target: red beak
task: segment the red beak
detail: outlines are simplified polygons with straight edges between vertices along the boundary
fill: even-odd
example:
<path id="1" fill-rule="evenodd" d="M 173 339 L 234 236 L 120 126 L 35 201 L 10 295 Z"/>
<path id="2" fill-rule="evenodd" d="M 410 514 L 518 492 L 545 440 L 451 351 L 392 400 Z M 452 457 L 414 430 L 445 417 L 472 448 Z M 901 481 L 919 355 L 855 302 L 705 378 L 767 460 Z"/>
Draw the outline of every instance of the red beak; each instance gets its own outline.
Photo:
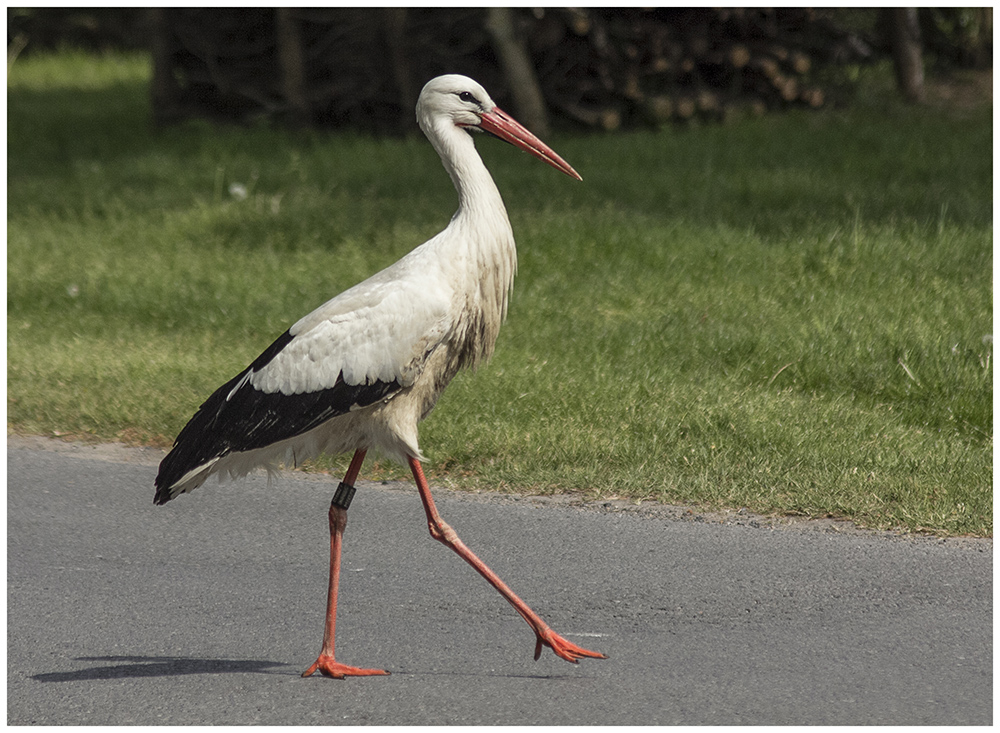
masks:
<path id="1" fill-rule="evenodd" d="M 582 177 L 565 161 L 549 147 L 519 123 L 499 108 L 495 107 L 491 112 L 480 113 L 481 121 L 479 127 L 483 130 L 527 152 L 566 174 L 582 182 Z"/>

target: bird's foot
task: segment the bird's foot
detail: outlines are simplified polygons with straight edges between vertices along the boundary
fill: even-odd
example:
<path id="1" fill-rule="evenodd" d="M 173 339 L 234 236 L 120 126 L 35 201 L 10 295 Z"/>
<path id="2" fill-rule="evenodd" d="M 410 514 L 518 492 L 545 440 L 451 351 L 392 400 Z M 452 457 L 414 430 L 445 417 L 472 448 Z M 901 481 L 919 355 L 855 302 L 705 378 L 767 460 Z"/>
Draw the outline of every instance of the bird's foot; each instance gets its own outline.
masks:
<path id="1" fill-rule="evenodd" d="M 336 661 L 332 656 L 321 654 L 315 663 L 306 671 L 302 675 L 302 677 L 308 677 L 318 671 L 325 676 L 341 679 L 350 676 L 390 675 L 387 670 L 358 668 L 342 664 Z"/>
<path id="2" fill-rule="evenodd" d="M 565 660 L 575 664 L 582 658 L 589 658 L 606 659 L 607 655 L 585 649 L 568 641 L 550 629 L 547 628 L 540 632 L 536 632 L 536 647 L 534 657 L 535 661 L 539 659 L 543 645 L 551 648 L 556 655 Z"/>

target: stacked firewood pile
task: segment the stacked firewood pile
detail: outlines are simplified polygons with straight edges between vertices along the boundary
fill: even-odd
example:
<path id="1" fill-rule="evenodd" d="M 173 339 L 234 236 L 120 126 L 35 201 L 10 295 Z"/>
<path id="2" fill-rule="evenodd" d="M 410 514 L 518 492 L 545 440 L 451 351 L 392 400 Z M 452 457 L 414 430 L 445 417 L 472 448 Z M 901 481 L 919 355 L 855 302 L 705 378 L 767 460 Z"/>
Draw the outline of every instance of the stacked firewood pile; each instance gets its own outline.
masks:
<path id="1" fill-rule="evenodd" d="M 696 118 L 723 119 L 748 111 L 755 114 L 792 105 L 821 108 L 828 99 L 817 72 L 830 65 L 866 60 L 873 54 L 866 41 L 839 28 L 825 15 L 806 9 L 659 9 L 647 11 L 637 9 L 609 11 L 568 10 L 546 14 L 532 27 L 531 44 L 547 100 L 557 110 L 578 121 L 612 130 L 624 124 L 653 124 Z"/>
<path id="2" fill-rule="evenodd" d="M 720 120 L 792 106 L 819 108 L 829 101 L 830 68 L 872 58 L 870 42 L 837 26 L 830 12 L 788 8 L 762 9 L 525 9 L 391 8 L 221 9 L 173 8 L 149 11 L 155 71 L 154 108 L 160 121 L 203 115 L 242 120 L 262 115 L 300 125 L 341 126 L 392 131 L 410 128 L 417 94 L 424 81 L 440 73 L 462 72 L 482 82 L 498 102 L 522 116 L 520 91 L 533 87 L 544 101 L 542 114 L 557 122 L 609 130 L 695 119 Z M 511 63 L 521 56 L 528 64 Z"/>

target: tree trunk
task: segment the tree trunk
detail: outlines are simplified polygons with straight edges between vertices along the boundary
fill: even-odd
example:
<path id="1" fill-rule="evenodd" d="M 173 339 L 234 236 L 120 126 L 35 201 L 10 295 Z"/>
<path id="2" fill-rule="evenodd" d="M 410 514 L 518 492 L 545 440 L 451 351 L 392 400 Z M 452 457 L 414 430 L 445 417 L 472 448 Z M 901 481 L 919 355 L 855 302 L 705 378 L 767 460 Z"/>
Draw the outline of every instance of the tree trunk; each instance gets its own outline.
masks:
<path id="1" fill-rule="evenodd" d="M 403 130 L 417 127 L 413 112 L 417 101 L 417 96 L 411 76 L 410 67 L 407 62 L 406 35 L 407 7 L 393 7 L 382 10 L 385 26 L 386 42 L 389 48 L 393 78 L 399 97 L 399 102 L 402 113 L 401 126 Z"/>
<path id="2" fill-rule="evenodd" d="M 167 124 L 176 120 L 180 115 L 178 98 L 179 90 L 174 76 L 173 59 L 174 44 L 171 28 L 166 15 L 168 11 L 162 8 L 151 8 L 147 10 L 150 33 L 150 49 L 152 60 L 151 101 L 154 122 L 159 125 Z"/>
<path id="3" fill-rule="evenodd" d="M 306 94 L 304 54 L 298 22 L 293 15 L 294 11 L 285 7 L 276 9 L 276 25 L 277 45 L 281 74 L 281 88 L 286 106 L 288 122 L 294 127 L 301 127 L 309 124 L 310 110 Z"/>
<path id="4" fill-rule="evenodd" d="M 977 68 L 987 69 L 992 67 L 993 7 L 985 7 L 978 10 L 979 20 L 979 30 L 977 36 L 977 41 L 974 53 L 974 62 Z"/>
<path id="5" fill-rule="evenodd" d="M 514 26 L 513 14 L 509 8 L 490 7 L 486 25 L 491 36 L 514 100 L 517 115 L 522 121 L 524 125 L 540 136 L 547 136 L 549 129 L 548 117 L 543 97 L 525 43 L 517 36 Z"/>
<path id="6" fill-rule="evenodd" d="M 908 102 L 917 103 L 924 101 L 924 77 L 917 8 L 889 8 L 882 11 L 888 14 L 888 26 L 893 55 L 898 88 Z"/>

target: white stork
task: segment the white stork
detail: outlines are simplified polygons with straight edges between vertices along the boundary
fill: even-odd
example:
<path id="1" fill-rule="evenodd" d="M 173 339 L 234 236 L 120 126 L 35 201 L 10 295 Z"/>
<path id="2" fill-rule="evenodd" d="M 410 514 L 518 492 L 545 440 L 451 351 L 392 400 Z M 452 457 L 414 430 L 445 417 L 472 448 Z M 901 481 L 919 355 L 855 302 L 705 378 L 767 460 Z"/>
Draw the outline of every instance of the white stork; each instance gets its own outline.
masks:
<path id="1" fill-rule="evenodd" d="M 211 475 L 237 478 L 260 466 L 296 465 L 319 454 L 354 453 L 343 482 L 338 487 L 329 512 L 331 555 L 326 625 L 320 657 L 302 676 L 318 671 L 331 677 L 388 674 L 385 670 L 350 667 L 334 660 L 334 643 L 341 546 L 348 508 L 366 451 L 375 448 L 410 465 L 433 538 L 450 547 L 486 578 L 516 609 L 536 633 L 535 660 L 544 644 L 566 661 L 605 655 L 580 648 L 554 632 L 465 546 L 437 512 L 422 470 L 417 428 L 459 369 L 475 367 L 490 358 L 506 308 L 516 266 L 515 242 L 501 196 L 475 148 L 471 132 L 485 131 L 522 149 L 580 181 L 580 175 L 554 151 L 496 106 L 482 86 L 463 75 L 443 75 L 426 83 L 415 108 L 420 127 L 436 149 L 458 192 L 459 207 L 446 229 L 392 265 L 332 299 L 291 326 L 248 367 L 210 396 L 181 432 L 159 468 L 154 502 L 160 505 L 203 484 Z"/>

